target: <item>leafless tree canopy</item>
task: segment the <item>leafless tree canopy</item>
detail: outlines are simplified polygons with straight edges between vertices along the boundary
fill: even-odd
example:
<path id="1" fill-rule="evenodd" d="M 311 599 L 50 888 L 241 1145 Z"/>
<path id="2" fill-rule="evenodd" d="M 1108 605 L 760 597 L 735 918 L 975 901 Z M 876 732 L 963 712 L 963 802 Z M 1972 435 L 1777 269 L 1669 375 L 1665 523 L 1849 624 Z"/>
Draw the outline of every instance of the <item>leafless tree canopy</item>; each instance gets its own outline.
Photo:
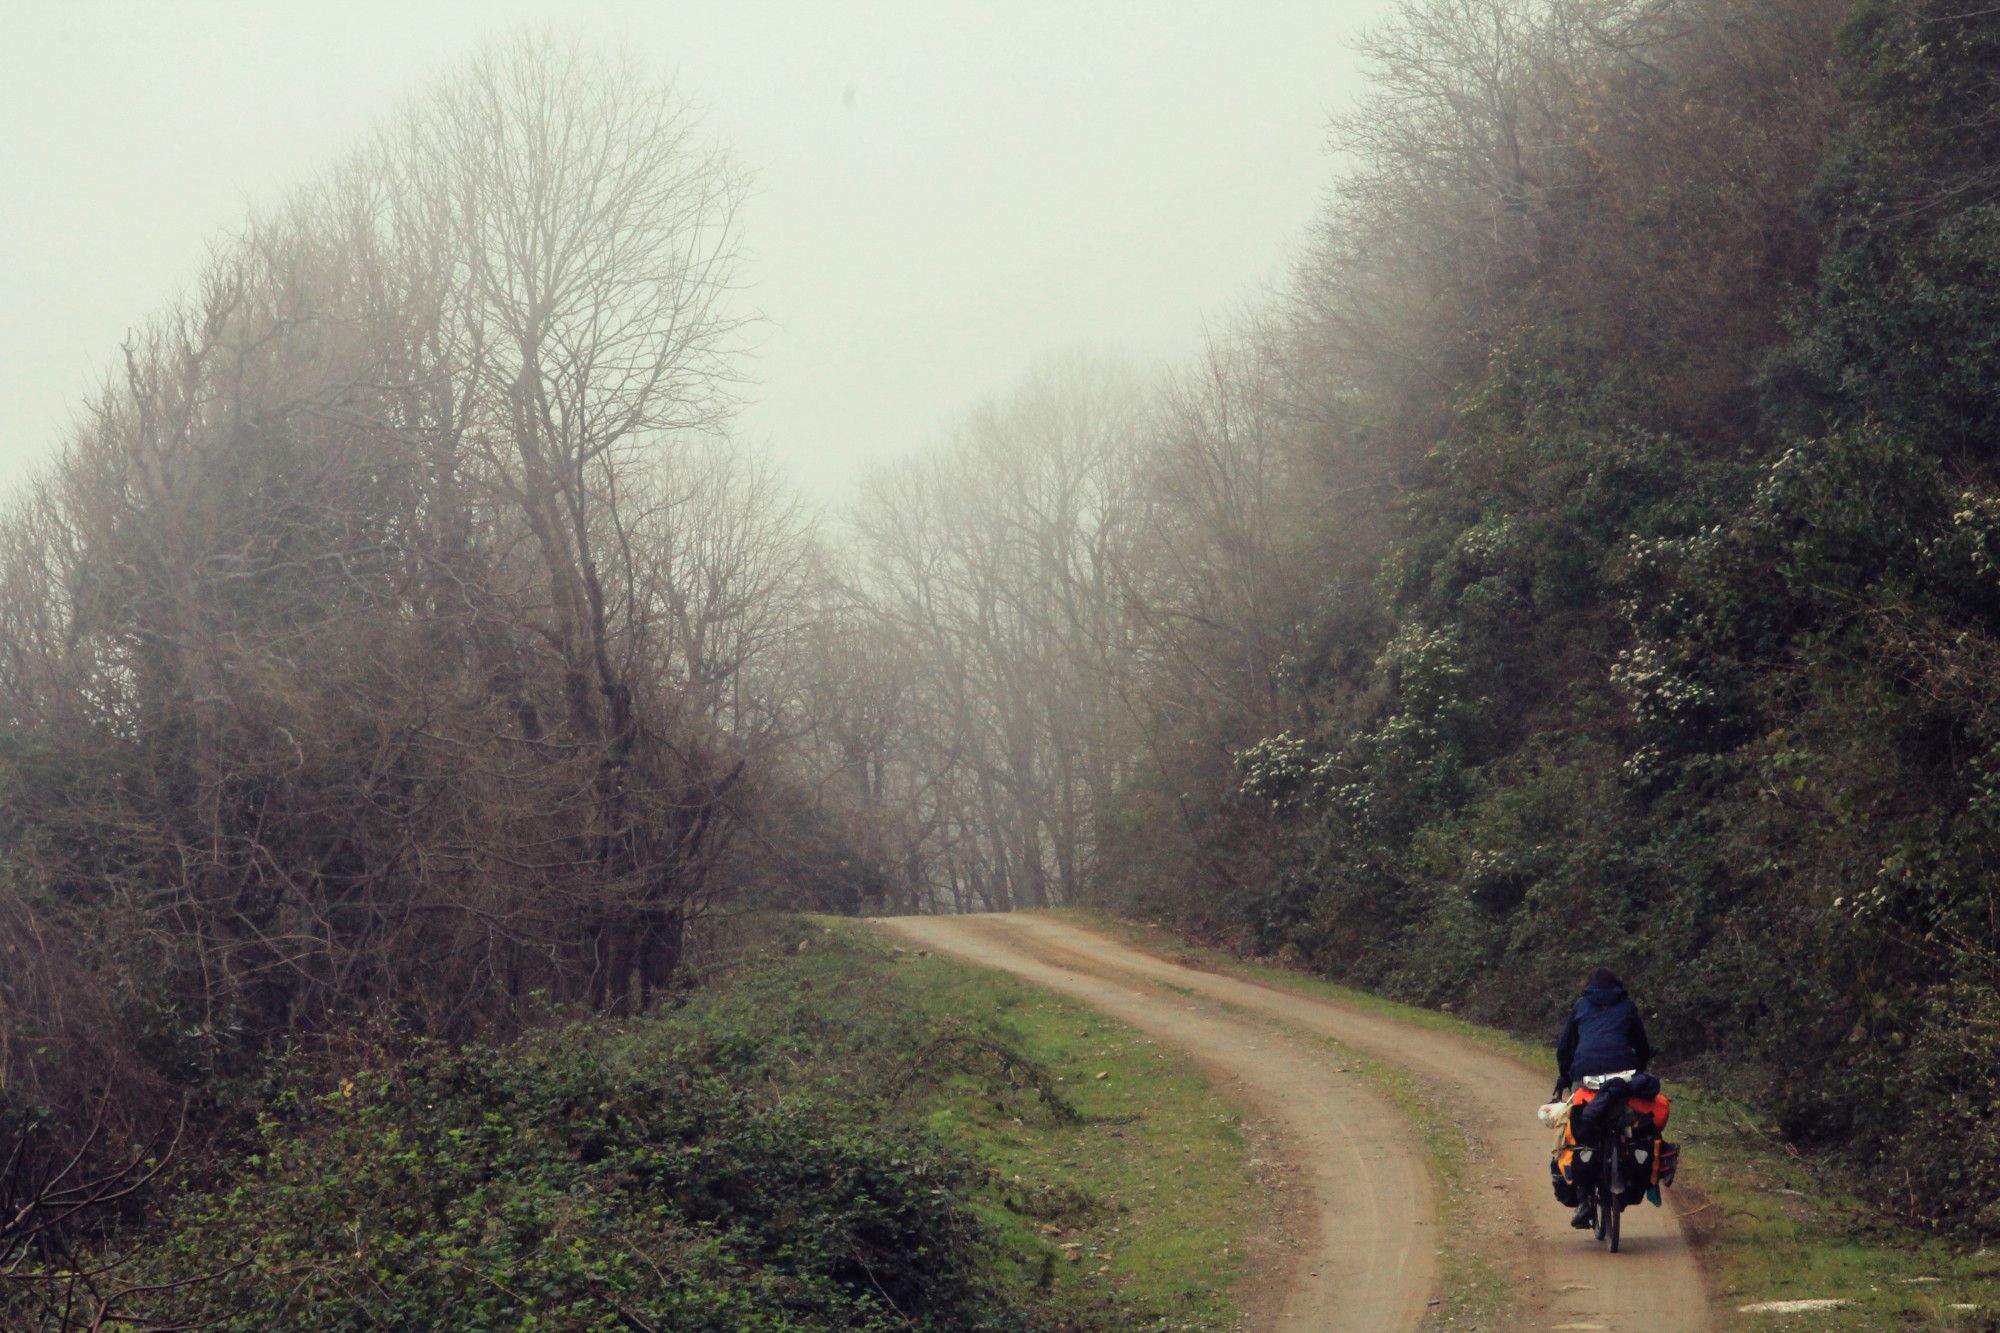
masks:
<path id="1" fill-rule="evenodd" d="M 0 714 L 6 721 L 0 1071 L 11 1099 L 76 1107 L 116 1084 L 128 1119 L 155 1117 L 171 1085 L 299 1031 L 378 1011 L 446 1035 L 514 1021 L 531 997 L 613 1010 L 639 1006 L 676 978 L 689 926 L 731 886 L 757 880 L 770 836 L 745 838 L 759 804 L 791 784 L 783 753 L 801 729 L 784 680 L 826 603 L 812 525 L 755 462 L 725 441 L 742 319 L 730 297 L 742 180 L 669 92 L 573 51 L 524 44 L 482 60 L 209 265 L 193 298 L 145 327 L 56 468 L 0 525 Z"/>

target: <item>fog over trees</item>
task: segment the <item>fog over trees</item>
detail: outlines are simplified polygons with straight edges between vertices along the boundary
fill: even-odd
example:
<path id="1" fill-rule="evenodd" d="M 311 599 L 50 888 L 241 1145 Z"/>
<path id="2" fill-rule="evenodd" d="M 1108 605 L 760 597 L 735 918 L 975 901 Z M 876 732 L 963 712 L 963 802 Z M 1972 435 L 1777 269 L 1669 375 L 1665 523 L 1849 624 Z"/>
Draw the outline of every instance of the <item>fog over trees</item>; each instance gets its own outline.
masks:
<path id="1" fill-rule="evenodd" d="M 1533 1023 L 1592 961 L 1644 972 L 1677 1057 L 1736 1061 L 1796 1139 L 1929 1184 L 1895 1206 L 1927 1222 L 1989 1227 L 1998 1151 L 1959 1182 L 1938 1176 L 1880 1095 L 1904 1058 L 1959 1087 L 1998 1014 L 1993 891 L 1997 496 L 1991 456 L 1995 207 L 1993 125 L 1993 15 L 1935 0 L 1408 0 L 1368 44 L 1375 91 L 1330 129 L 1346 163 L 1286 290 L 1164 373 L 1091 349 L 1056 354 L 967 411 L 946 438 L 866 478 L 853 505 L 821 514 L 729 429 L 752 373 L 736 289 L 745 177 L 673 90 L 585 49 L 523 41 L 475 60 L 215 256 L 186 300 L 145 323 L 58 462 L 10 505 L 0 535 L 0 1112 L 51 1107 L 52 1139 L 74 1145 L 103 1106 L 109 1147 L 141 1142 L 272 1053 L 385 1018 L 444 1039 L 515 1031 L 558 1012 L 637 1013 L 671 998 L 736 915 L 778 906 L 854 914 L 1103 906 L 1416 999 Z"/>
<path id="2" fill-rule="evenodd" d="M 720 304 L 732 276 L 739 177 L 692 133 L 676 101 L 595 58 L 556 48 L 520 47 L 485 58 L 212 263 L 193 301 L 150 322 L 61 462 L 10 516 L 5 700 L 19 762 L 10 766 L 10 917 L 9 1034 L 22 1045 L 58 1036 L 99 1052 L 95 1061 L 9 1059 L 17 1088 L 51 1077 L 171 1081 L 149 1046 L 194 1069 L 369 1007 L 388 1006 L 443 1034 L 501 1022 L 534 991 L 613 1009 L 642 1005 L 676 974 L 689 915 L 741 879 L 740 813 L 763 775 L 749 770 L 781 726 L 747 697 L 813 594 L 809 524 L 720 439 L 734 384 L 737 323 Z"/>

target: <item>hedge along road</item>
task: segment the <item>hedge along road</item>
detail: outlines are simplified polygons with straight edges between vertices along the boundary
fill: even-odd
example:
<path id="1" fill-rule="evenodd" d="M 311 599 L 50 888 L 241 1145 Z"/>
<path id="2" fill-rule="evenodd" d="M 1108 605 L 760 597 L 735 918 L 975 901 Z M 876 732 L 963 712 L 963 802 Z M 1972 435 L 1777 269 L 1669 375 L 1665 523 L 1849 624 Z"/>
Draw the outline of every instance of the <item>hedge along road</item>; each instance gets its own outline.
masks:
<path id="1" fill-rule="evenodd" d="M 1307 1196 L 1306 1207 L 1286 1210 L 1294 1245 L 1269 1282 L 1254 1282 L 1249 1311 L 1258 1328 L 1359 1330 L 1415 1328 L 1434 1293 L 1440 1228 L 1417 1131 L 1362 1076 L 1346 1071 L 1309 1037 L 1324 1036 L 1414 1075 L 1446 1103 L 1473 1141 L 1474 1187 L 1463 1193 L 1483 1206 L 1468 1228 L 1471 1247 L 1509 1284 L 1514 1326 L 1540 1329 L 1680 1331 L 1710 1327 L 1704 1281 L 1673 1210 L 1643 1206 L 1626 1212 L 1620 1255 L 1605 1254 L 1553 1199 L 1547 1177 L 1549 1134 L 1533 1116 L 1553 1077 L 1461 1037 L 1315 997 L 1173 963 L 1064 920 L 1018 914 L 884 919 L 878 922 L 915 943 L 1009 972 L 1088 1002 L 1114 1018 L 1188 1051 L 1223 1078 L 1226 1089 L 1273 1129 Z"/>

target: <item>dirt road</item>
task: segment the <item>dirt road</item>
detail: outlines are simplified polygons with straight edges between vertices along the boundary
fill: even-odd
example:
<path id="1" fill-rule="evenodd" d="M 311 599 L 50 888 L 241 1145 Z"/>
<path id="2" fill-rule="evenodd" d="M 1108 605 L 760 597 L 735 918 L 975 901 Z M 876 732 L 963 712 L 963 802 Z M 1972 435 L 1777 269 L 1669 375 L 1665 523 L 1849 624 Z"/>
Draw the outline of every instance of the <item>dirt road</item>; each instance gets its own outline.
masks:
<path id="1" fill-rule="evenodd" d="M 1298 1259 L 1279 1275 L 1265 1309 L 1252 1309 L 1261 1326 L 1283 1329 L 1414 1329 L 1434 1294 L 1439 1228 L 1416 1134 L 1362 1076 L 1342 1071 L 1323 1046 L 1287 1034 L 1324 1036 L 1413 1073 L 1457 1114 L 1475 1143 L 1475 1172 L 1485 1206 L 1467 1228 L 1466 1243 L 1509 1283 L 1514 1302 L 1509 1320 L 1520 1328 L 1678 1333 L 1710 1326 L 1702 1277 L 1671 1208 L 1627 1211 L 1620 1255 L 1605 1255 L 1551 1198 L 1547 1178 L 1548 1134 L 1533 1116 L 1552 1078 L 1469 1040 L 1319 998 L 1177 964 L 1060 919 L 1020 913 L 997 916 L 898 918 L 879 923 L 919 944 L 1004 970 L 1083 1000 L 1120 1020 L 1189 1051 L 1225 1081 L 1225 1090 L 1268 1123 L 1301 1171 L 1308 1204 L 1298 1210 Z"/>

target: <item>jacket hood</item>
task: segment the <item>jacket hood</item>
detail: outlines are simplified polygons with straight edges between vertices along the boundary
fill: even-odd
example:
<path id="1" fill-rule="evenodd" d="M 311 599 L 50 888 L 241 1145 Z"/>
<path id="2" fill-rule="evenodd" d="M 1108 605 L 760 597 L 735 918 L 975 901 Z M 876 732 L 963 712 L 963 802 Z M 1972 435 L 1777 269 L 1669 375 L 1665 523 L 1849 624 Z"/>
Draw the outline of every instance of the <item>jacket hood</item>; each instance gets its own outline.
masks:
<path id="1" fill-rule="evenodd" d="M 1587 987 L 1583 992 L 1583 997 L 1598 1007 L 1610 1007 L 1627 999 L 1627 993 L 1621 985 L 1611 984 L 1600 984 Z"/>

